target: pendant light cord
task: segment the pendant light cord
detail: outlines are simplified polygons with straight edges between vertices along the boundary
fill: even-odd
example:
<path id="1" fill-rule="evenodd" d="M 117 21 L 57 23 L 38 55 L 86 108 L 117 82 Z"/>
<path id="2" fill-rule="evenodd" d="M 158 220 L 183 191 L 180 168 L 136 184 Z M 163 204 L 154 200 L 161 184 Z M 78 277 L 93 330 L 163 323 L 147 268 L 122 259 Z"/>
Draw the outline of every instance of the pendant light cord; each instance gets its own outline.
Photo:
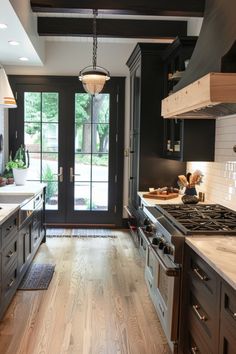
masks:
<path id="1" fill-rule="evenodd" d="M 96 23 L 96 19 L 98 12 L 98 11 L 94 9 L 93 12 L 93 68 L 95 71 L 97 64 L 97 34 Z"/>

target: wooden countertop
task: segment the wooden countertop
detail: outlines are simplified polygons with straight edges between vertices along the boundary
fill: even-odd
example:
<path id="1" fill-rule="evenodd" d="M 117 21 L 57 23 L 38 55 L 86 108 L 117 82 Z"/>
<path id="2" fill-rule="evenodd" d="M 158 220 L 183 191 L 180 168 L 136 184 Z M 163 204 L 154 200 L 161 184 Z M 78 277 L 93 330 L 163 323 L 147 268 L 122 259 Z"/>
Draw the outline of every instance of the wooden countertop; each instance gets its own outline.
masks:
<path id="1" fill-rule="evenodd" d="M 185 238 L 187 244 L 201 257 L 227 282 L 236 290 L 236 236 L 206 236 L 193 236 Z"/>

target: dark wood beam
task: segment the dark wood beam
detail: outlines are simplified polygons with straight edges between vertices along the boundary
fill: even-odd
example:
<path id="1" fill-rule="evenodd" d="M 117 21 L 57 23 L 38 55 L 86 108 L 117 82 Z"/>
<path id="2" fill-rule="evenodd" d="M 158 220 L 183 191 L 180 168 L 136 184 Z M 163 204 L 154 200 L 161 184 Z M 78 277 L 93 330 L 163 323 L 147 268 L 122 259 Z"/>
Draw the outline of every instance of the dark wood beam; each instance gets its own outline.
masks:
<path id="1" fill-rule="evenodd" d="M 100 37 L 134 38 L 173 38 L 177 36 L 185 36 L 187 33 L 187 21 L 175 21 L 129 20 L 105 19 L 97 19 L 97 35 Z M 38 20 L 38 33 L 42 36 L 76 36 L 83 37 L 92 36 L 93 32 L 92 19 L 77 18 L 39 17 Z"/>
<path id="2" fill-rule="evenodd" d="M 189 16 L 193 17 L 198 16 L 203 16 L 205 0 L 147 0 L 121 0 L 117 1 L 105 0 L 31 0 L 31 4 L 32 10 L 36 12 L 67 13 L 91 13 L 91 9 L 98 9 L 99 13 L 108 14 L 140 15 L 173 16 Z"/>

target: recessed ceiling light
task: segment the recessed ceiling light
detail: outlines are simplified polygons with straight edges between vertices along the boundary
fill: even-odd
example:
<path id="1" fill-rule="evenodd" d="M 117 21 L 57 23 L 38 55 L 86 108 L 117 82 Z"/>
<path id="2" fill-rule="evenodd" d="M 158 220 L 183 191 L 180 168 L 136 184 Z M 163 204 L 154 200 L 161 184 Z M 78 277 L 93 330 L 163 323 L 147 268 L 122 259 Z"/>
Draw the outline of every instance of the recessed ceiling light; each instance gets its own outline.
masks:
<path id="1" fill-rule="evenodd" d="M 19 57 L 19 60 L 23 61 L 27 61 L 30 60 L 26 57 Z"/>
<path id="2" fill-rule="evenodd" d="M 8 26 L 6 24 L 2 23 L 0 23 L 0 29 L 6 29 Z"/>
<path id="3" fill-rule="evenodd" d="M 11 40 L 7 42 L 10 43 L 8 44 L 15 46 L 19 45 L 19 42 L 17 41 Z"/>

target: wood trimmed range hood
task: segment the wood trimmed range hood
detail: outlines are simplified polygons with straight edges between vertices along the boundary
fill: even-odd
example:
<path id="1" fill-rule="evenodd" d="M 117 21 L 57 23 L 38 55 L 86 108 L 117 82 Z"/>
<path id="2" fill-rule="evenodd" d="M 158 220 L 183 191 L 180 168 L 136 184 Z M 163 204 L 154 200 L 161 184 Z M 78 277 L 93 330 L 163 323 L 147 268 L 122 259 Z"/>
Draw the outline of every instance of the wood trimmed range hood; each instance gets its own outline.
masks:
<path id="1" fill-rule="evenodd" d="M 224 1 L 220 0 L 206 0 L 203 23 L 198 41 L 188 66 L 182 78 L 174 88 L 174 92 L 162 101 L 162 115 L 164 118 L 197 119 L 203 118 L 208 119 L 236 114 L 236 23 L 235 19 L 236 7 L 236 0 L 230 0 Z"/>
<path id="2" fill-rule="evenodd" d="M 231 115 L 236 113 L 236 73 L 209 73 L 200 79 L 173 94 L 162 101 L 162 117 L 167 118 L 195 119 L 204 118 L 208 119 Z"/>

